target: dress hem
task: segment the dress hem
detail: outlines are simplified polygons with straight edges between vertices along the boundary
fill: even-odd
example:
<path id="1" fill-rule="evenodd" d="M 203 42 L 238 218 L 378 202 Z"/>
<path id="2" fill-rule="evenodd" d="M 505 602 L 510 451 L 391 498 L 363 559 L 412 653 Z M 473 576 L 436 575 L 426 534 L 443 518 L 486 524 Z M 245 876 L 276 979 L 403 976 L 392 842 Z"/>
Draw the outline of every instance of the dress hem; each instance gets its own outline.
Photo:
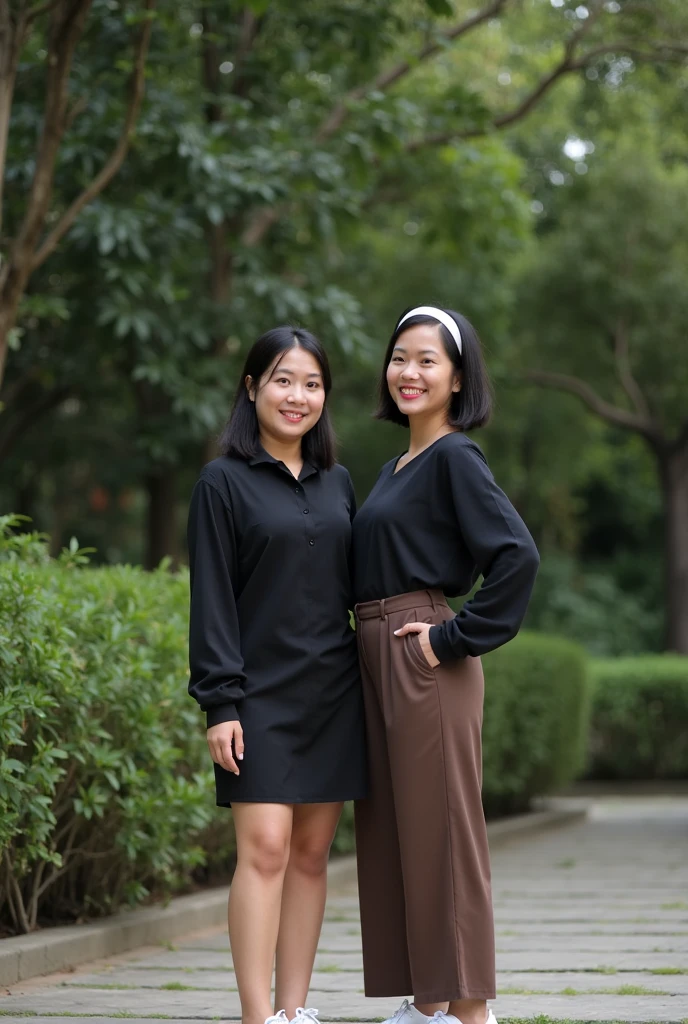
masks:
<path id="1" fill-rule="evenodd" d="M 290 805 L 295 804 L 309 804 L 342 803 L 366 799 L 367 795 L 359 793 L 355 795 L 324 796 L 290 797 L 243 796 L 239 798 L 235 797 L 226 800 L 216 799 L 216 805 L 222 807 L 231 807 L 232 803 L 266 803 Z"/>

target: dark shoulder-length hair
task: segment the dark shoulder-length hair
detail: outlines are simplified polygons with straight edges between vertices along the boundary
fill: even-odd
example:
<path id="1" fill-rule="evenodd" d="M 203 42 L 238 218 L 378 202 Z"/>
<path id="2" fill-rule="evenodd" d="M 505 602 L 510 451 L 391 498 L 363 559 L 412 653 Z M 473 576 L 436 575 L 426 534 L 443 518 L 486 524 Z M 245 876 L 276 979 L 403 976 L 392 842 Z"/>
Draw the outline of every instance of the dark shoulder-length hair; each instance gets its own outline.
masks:
<path id="1" fill-rule="evenodd" d="M 318 469 L 330 469 L 335 463 L 335 437 L 326 404 L 332 384 L 331 373 L 326 353 L 320 341 L 311 333 L 303 328 L 289 325 L 281 325 L 266 332 L 255 342 L 248 353 L 237 387 L 232 409 L 225 427 L 219 439 L 219 448 L 222 454 L 247 460 L 258 454 L 261 448 L 256 405 L 249 397 L 245 382 L 246 378 L 250 377 L 258 389 L 264 376 L 289 349 L 299 346 L 314 356 L 321 372 L 326 398 L 322 413 L 318 421 L 302 438 L 302 457 Z"/>
<path id="2" fill-rule="evenodd" d="M 462 352 L 459 354 L 458 346 L 447 328 L 432 316 L 422 314 L 411 317 L 399 326 L 399 320 L 414 307 L 410 307 L 401 314 L 386 350 L 378 387 L 378 404 L 375 417 L 382 420 L 388 420 L 402 426 L 408 426 L 409 418 L 399 410 L 390 393 L 386 377 L 387 371 L 397 339 L 408 329 L 421 324 L 431 324 L 438 327 L 446 352 L 456 369 L 462 371 L 462 384 L 459 392 L 453 394 L 448 412 L 448 424 L 465 432 L 483 426 L 489 421 L 492 410 L 492 391 L 478 333 L 467 318 L 454 310 L 443 309 L 458 325 L 462 342 Z"/>

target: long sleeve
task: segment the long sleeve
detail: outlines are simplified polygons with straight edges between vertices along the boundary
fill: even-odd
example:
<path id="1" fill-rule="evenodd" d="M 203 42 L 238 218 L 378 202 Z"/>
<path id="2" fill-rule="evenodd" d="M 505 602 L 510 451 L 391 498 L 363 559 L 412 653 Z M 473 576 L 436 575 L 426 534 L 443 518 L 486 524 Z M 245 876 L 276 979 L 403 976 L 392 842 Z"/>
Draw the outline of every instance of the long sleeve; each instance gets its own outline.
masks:
<path id="1" fill-rule="evenodd" d="M 497 485 L 480 449 L 472 444 L 465 444 L 447 453 L 445 468 L 460 531 L 483 581 L 477 593 L 454 618 L 430 630 L 429 639 L 434 652 L 440 662 L 466 656 L 480 656 L 506 643 L 515 636 L 525 615 L 539 564 L 539 555 L 527 528 L 505 494 Z"/>
<path id="2" fill-rule="evenodd" d="M 239 720 L 237 705 L 243 697 L 243 686 L 245 679 L 233 582 L 237 563 L 236 545 L 231 510 L 217 489 L 208 479 L 201 477 L 194 489 L 189 510 L 188 532 L 191 590 L 189 649 L 190 673 L 189 692 L 207 714 L 208 727 L 227 721 Z"/>

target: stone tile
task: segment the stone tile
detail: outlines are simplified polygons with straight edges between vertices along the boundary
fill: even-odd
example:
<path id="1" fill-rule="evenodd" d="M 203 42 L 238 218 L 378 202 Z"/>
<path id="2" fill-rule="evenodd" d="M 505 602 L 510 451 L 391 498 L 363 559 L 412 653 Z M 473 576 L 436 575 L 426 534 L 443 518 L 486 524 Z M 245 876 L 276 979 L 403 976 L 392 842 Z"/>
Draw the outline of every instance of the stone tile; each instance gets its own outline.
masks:
<path id="1" fill-rule="evenodd" d="M 670 1022 L 682 1024 L 687 1010 L 686 1002 L 683 997 L 658 997 L 654 998 L 622 996 L 596 995 L 592 996 L 545 996 L 541 997 L 509 996 L 497 1000 L 493 1006 L 496 1015 L 501 1024 L 512 1018 L 529 1018 L 543 1014 L 553 1019 L 581 1021 L 630 1022 Z"/>
<path id="2" fill-rule="evenodd" d="M 584 972 L 540 973 L 536 972 L 518 973 L 501 972 L 499 977 L 498 998 L 519 994 L 514 992 L 509 993 L 509 989 L 523 989 L 529 992 L 545 992 L 559 994 L 565 989 L 572 989 L 578 992 L 613 992 L 619 994 L 618 990 L 629 986 L 688 998 L 688 975 L 654 975 L 643 972 L 627 972 L 607 975 Z"/>
<path id="3" fill-rule="evenodd" d="M 501 1022 L 540 1015 L 579 1021 L 688 1022 L 688 974 L 651 973 L 663 969 L 685 970 L 688 965 L 688 862 L 685 854 L 688 831 L 688 799 L 665 801 L 655 799 L 596 802 L 591 820 L 539 835 L 530 834 L 496 848 L 492 855 L 498 950 L 498 986 L 502 993 L 494 1005 Z M 239 1009 L 235 983 L 226 935 L 223 930 L 193 936 L 169 948 L 151 948 L 14 988 L 0 1003 L 5 1021 L 26 1012 L 38 1013 L 34 1024 L 54 1024 L 55 1015 L 89 1014 L 94 1024 L 114 1024 L 117 1014 L 137 1014 L 136 1022 L 164 1013 L 179 1024 L 216 1018 L 237 1021 Z M 391 1015 L 401 998 L 367 999 L 362 994 L 359 918 L 353 883 L 337 885 L 329 901 L 308 1003 L 319 1007 L 324 1022 L 348 1019 L 366 1021 Z M 629 985 L 647 994 L 630 995 Z M 562 995 L 567 988 L 578 994 Z"/>
<path id="4" fill-rule="evenodd" d="M 591 953 L 563 949 L 558 951 L 502 952 L 497 954 L 497 971 L 524 971 L 528 970 L 551 971 L 565 971 L 569 970 L 588 971 L 609 967 L 613 967 L 620 971 L 645 971 L 660 968 L 688 968 L 688 958 L 685 953 L 656 953 L 640 951 L 630 952 L 621 952 L 611 949 L 605 952 Z"/>

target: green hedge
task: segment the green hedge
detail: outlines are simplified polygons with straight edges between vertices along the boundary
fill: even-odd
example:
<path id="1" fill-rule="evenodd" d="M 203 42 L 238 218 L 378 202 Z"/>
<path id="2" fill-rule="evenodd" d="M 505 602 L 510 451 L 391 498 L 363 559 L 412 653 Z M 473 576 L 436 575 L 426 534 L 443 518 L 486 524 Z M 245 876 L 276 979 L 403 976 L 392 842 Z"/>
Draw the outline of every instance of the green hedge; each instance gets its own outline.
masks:
<path id="1" fill-rule="evenodd" d="M 214 784 L 199 713 L 185 692 L 187 580 L 161 571 L 149 574 L 130 567 L 84 569 L 76 544 L 56 562 L 45 557 L 45 545 L 34 535 L 7 536 L 0 541 L 0 849 L 4 866 L 0 876 L 0 919 L 5 927 L 24 932 L 39 922 L 68 920 L 108 912 L 125 903 L 140 903 L 151 889 L 173 891 L 187 884 L 192 871 L 203 863 L 206 844 L 222 859 L 231 852 L 231 828 L 226 811 L 220 816 L 214 806 Z"/>
<path id="2" fill-rule="evenodd" d="M 234 849 L 230 814 L 214 807 L 214 784 L 200 713 L 186 694 L 188 574 L 149 573 L 127 566 L 88 568 L 75 543 L 58 561 L 47 558 L 44 541 L 36 535 L 11 535 L 8 516 L 0 524 L 0 920 L 5 928 L 21 932 L 37 925 L 98 915 L 214 877 L 229 869 Z M 485 802 L 488 813 L 525 808 L 531 797 L 573 777 L 580 763 L 586 710 L 583 656 L 579 647 L 559 640 L 526 634 L 486 659 Z M 347 807 L 334 847 L 341 853 L 353 848 L 352 807 Z"/>
<path id="3" fill-rule="evenodd" d="M 484 658 L 485 686 L 485 703 L 483 733 L 484 772 L 483 799 L 487 815 L 525 810 L 532 796 L 543 794 L 576 778 L 585 762 L 589 709 L 586 656 L 582 648 L 574 643 L 560 638 L 523 632 L 515 640 Z"/>
<path id="4" fill-rule="evenodd" d="M 611 661 L 603 660 L 592 664 L 593 702 L 590 750 L 590 774 L 599 779 L 687 779 L 688 772 L 688 656 L 666 654 L 631 657 Z"/>

